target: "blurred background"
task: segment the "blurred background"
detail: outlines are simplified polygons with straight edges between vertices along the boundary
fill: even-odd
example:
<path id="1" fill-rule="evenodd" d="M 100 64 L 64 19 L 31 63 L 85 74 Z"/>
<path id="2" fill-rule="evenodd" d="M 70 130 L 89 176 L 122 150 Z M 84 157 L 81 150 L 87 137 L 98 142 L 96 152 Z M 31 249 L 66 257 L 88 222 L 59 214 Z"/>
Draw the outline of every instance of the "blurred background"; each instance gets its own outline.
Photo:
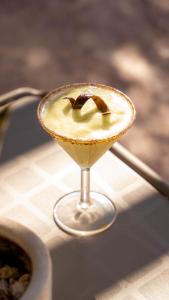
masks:
<path id="1" fill-rule="evenodd" d="M 20 0 L 10 1 L 1 1 L 0 18 L 0 94 L 22 86 L 28 86 L 40 89 L 49 90 L 67 83 L 90 81 L 96 83 L 103 83 L 117 88 L 128 94 L 136 105 L 137 113 L 137 119 L 133 127 L 121 141 L 124 146 L 164 177 L 169 180 L 169 134 L 169 79 L 169 0 L 163 0 L 74 0 L 47 0 L 32 1 Z M 12 159 L 22 153 L 45 143 L 51 139 L 41 130 L 36 117 L 37 102 L 27 101 L 25 105 L 17 107 L 11 114 L 11 120 L 1 158 L 1 164 Z"/>

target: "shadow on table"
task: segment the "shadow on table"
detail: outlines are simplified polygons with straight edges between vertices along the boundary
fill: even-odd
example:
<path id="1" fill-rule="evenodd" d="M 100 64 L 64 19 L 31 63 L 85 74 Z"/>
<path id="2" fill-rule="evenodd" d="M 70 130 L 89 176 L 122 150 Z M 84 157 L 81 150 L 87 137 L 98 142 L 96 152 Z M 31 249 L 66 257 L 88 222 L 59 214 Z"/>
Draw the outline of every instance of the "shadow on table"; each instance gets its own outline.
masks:
<path id="1" fill-rule="evenodd" d="M 127 210 L 120 212 L 115 223 L 111 228 L 100 235 L 88 238 L 76 238 L 74 237 L 70 240 L 57 246 L 54 240 L 50 241 L 50 247 L 53 264 L 53 291 L 56 299 L 61 300 L 86 300 L 103 299 L 115 299 L 121 290 L 126 288 L 128 284 L 142 277 L 155 267 L 161 263 L 161 257 L 169 251 L 169 236 L 166 230 L 169 225 L 168 214 L 169 216 L 169 208 L 167 200 L 161 197 L 157 192 L 150 196 L 141 200 L 139 204 L 133 206 Z M 146 214 L 146 211 L 156 203 L 154 211 Z M 125 278 L 125 283 L 121 284 L 120 281 Z M 105 293 L 109 293 L 105 298 Z"/>
<path id="2" fill-rule="evenodd" d="M 43 131 L 38 122 L 36 110 L 37 110 L 38 102 L 34 101 L 18 108 L 11 113 L 10 118 L 9 126 L 7 130 L 0 163 L 3 163 L 14 158 L 47 142 L 51 141 L 51 138 Z"/>

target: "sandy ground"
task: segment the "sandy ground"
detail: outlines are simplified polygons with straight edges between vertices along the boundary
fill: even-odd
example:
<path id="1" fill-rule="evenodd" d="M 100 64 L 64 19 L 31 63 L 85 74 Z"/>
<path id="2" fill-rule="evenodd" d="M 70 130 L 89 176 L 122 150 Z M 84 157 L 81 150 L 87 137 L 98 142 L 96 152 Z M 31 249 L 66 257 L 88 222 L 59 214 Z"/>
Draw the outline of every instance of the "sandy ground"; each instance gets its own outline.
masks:
<path id="1" fill-rule="evenodd" d="M 1 3 L 0 16 L 0 94 L 20 86 L 31 86 L 37 88 L 49 90 L 66 83 L 87 81 L 104 83 L 115 87 L 127 93 L 135 103 L 137 111 L 137 119 L 134 126 L 121 141 L 126 147 L 163 176 L 169 179 L 169 141 L 169 95 L 168 91 L 169 59 L 169 0 L 120 0 L 116 1 L 110 0 L 67 0 L 57 1 L 52 0 L 26 1 L 15 1 L 5 1 Z M 39 143 L 45 142 L 48 138 L 42 138 L 42 131 L 38 139 L 39 130 L 38 123 L 33 119 L 35 130 L 30 132 L 31 121 L 35 108 L 30 105 L 23 110 L 19 110 L 14 118 L 15 122 L 11 132 L 13 152 L 17 155 L 17 147 L 25 151 L 30 147 L 35 147 Z M 15 135 L 25 136 L 26 128 L 29 132 L 30 142 L 21 146 L 19 140 Z"/>

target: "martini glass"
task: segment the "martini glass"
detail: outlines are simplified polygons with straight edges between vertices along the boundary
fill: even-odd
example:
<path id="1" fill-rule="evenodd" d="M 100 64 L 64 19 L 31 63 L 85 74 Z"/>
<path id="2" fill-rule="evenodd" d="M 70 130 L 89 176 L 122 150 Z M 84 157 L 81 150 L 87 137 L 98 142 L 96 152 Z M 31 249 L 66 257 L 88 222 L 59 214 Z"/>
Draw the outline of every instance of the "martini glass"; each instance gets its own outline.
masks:
<path id="1" fill-rule="evenodd" d="M 56 201 L 53 213 L 54 220 L 59 227 L 68 233 L 81 236 L 87 236 L 99 233 L 107 229 L 115 220 L 117 213 L 114 202 L 105 195 L 98 192 L 90 191 L 90 168 L 112 145 L 115 142 L 131 127 L 135 117 L 135 109 L 131 100 L 124 94 L 114 88 L 99 84 L 81 83 L 83 84 L 73 84 L 60 87 L 52 91 L 41 100 L 37 112 L 39 121 L 44 130 L 57 141 L 60 146 L 64 149 L 79 166 L 81 169 L 81 186 L 80 191 L 74 191 L 65 195 Z M 117 132 L 101 138 L 87 139 L 73 138 L 65 134 L 64 129 L 63 128 L 63 133 L 52 128 L 47 124 L 46 124 L 44 116 L 50 105 L 62 97 L 64 99 L 67 94 L 74 89 L 86 88 L 90 87 L 102 89 L 102 93 L 104 97 L 104 88 L 107 93 L 113 93 L 117 96 L 122 97 L 127 104 L 131 116 L 127 123 Z"/>

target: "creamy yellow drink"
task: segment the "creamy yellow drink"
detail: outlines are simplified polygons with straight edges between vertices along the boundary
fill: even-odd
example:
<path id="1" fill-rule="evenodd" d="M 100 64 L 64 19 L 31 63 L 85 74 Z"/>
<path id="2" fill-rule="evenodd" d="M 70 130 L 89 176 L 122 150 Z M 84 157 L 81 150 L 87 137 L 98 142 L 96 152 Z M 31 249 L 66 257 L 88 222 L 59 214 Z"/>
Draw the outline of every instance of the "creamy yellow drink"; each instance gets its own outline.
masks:
<path id="1" fill-rule="evenodd" d="M 58 142 L 71 157 L 82 167 L 89 167 L 94 164 L 115 141 L 123 134 L 133 121 L 135 113 L 134 107 L 131 101 L 122 93 L 112 88 L 101 85 L 83 84 L 75 84 L 57 90 L 48 95 L 48 99 L 45 99 L 41 115 L 41 120 L 45 128 Z M 87 95 L 87 101 L 78 109 L 73 108 L 72 101 L 76 100 L 80 95 Z M 93 95 L 101 99 L 105 103 L 100 103 L 106 105 L 107 109 L 101 111 L 94 99 Z"/>

